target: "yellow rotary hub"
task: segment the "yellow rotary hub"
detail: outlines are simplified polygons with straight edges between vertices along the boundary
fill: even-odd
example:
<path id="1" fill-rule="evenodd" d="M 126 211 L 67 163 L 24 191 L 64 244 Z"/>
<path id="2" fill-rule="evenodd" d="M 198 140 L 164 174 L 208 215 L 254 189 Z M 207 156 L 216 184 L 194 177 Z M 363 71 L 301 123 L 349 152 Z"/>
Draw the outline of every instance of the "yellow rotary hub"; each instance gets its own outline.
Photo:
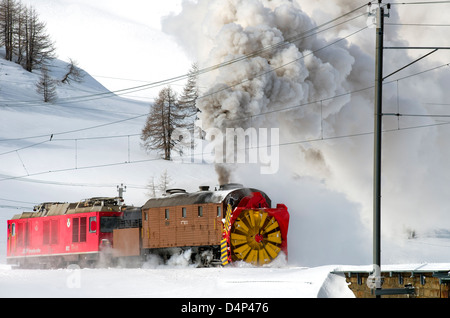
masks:
<path id="1" fill-rule="evenodd" d="M 234 261 L 242 260 L 257 265 L 261 265 L 269 263 L 277 256 L 280 251 L 280 246 L 282 242 L 280 228 L 278 223 L 274 217 L 270 217 L 267 212 L 258 210 L 244 210 L 239 216 L 232 225 L 230 233 L 231 256 Z"/>

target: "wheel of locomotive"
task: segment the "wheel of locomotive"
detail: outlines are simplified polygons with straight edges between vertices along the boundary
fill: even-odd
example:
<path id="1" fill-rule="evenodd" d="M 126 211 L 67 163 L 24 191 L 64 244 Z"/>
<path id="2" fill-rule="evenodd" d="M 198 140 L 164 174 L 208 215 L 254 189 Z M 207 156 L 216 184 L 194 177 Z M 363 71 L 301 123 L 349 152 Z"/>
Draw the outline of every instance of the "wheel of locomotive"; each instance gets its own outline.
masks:
<path id="1" fill-rule="evenodd" d="M 273 216 L 269 216 L 267 212 L 259 210 L 244 210 L 238 217 L 232 225 L 230 232 L 231 257 L 233 261 L 237 261 L 242 260 L 257 265 L 262 265 L 271 262 L 279 254 L 282 241 L 280 228 L 278 223 Z"/>

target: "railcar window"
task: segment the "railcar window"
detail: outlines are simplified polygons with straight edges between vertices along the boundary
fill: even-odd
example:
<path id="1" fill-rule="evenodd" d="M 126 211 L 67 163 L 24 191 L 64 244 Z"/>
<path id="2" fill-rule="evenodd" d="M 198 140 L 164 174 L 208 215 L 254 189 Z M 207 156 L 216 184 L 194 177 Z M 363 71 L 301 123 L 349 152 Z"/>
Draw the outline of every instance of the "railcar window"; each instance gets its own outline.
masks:
<path id="1" fill-rule="evenodd" d="M 217 217 L 220 217 L 221 215 L 221 207 L 219 206 L 217 206 Z"/>
<path id="2" fill-rule="evenodd" d="M 82 217 L 80 218 L 73 218 L 72 221 L 72 241 L 75 242 L 86 242 L 87 221 L 86 223 L 87 218 L 86 217 Z"/>
<path id="3" fill-rule="evenodd" d="M 202 217 L 203 215 L 203 207 L 202 206 L 198 206 L 198 217 Z"/>
<path id="4" fill-rule="evenodd" d="M 50 221 L 44 221 L 43 224 L 43 243 L 44 245 L 49 244 L 50 240 Z"/>
<path id="5" fill-rule="evenodd" d="M 58 234 L 59 230 L 58 225 L 58 220 L 52 220 L 48 221 L 44 221 L 43 224 L 43 244 L 57 244 L 58 242 Z"/>
<path id="6" fill-rule="evenodd" d="M 17 246 L 23 246 L 24 242 L 24 233 L 23 235 L 24 229 L 24 225 L 22 223 L 18 223 L 18 227 L 17 231 L 18 233 L 17 242 Z"/>
<path id="7" fill-rule="evenodd" d="M 25 242 L 25 246 L 28 246 L 30 241 L 29 233 L 30 231 L 31 226 L 31 222 L 27 222 L 24 226 L 25 226 L 25 234 L 24 232 L 25 238 L 24 237 Z"/>
<path id="8" fill-rule="evenodd" d="M 182 209 L 182 217 L 185 218 L 186 216 L 186 209 L 184 206 Z"/>
<path id="9" fill-rule="evenodd" d="M 80 220 L 80 234 L 79 239 L 80 237 L 80 242 L 86 242 L 86 238 L 87 222 L 86 223 L 87 219 L 86 217 L 81 217 Z"/>
<path id="10" fill-rule="evenodd" d="M 51 220 L 51 244 L 58 244 L 59 230 L 59 224 L 58 220 Z"/>
<path id="11" fill-rule="evenodd" d="M 116 217 L 106 217 L 104 216 L 100 218 L 100 232 L 104 233 L 108 233 L 113 232 L 113 229 L 117 227 L 116 226 L 118 222 L 119 219 Z"/>
<path id="12" fill-rule="evenodd" d="M 11 234 L 13 236 L 15 236 L 15 223 L 12 223 L 12 227 Z"/>
<path id="13" fill-rule="evenodd" d="M 74 218 L 72 221 L 72 241 L 74 242 L 78 242 L 79 240 L 79 218 Z"/>
<path id="14" fill-rule="evenodd" d="M 167 219 L 168 221 L 169 217 L 169 209 L 165 209 L 165 219 Z"/>

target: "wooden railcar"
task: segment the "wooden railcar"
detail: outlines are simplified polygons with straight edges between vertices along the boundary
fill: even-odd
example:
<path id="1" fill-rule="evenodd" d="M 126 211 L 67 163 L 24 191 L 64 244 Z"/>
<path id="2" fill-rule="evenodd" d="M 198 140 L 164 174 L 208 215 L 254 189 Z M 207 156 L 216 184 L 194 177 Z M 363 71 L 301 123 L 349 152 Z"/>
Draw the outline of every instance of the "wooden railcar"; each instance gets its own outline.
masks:
<path id="1" fill-rule="evenodd" d="M 165 197 L 149 199 L 142 207 L 142 225 L 140 233 L 129 229 L 118 229 L 114 231 L 116 255 L 131 256 L 145 255 L 157 253 L 164 254 L 172 248 L 191 249 L 193 258 L 203 264 L 215 263 L 226 264 L 232 261 L 241 260 L 260 265 L 272 261 L 282 250 L 287 256 L 287 235 L 289 219 L 289 214 L 286 207 L 280 203 L 276 208 L 271 208 L 271 200 L 264 192 L 237 184 L 229 184 L 211 192 L 207 187 L 201 187 L 199 192 L 189 193 L 181 189 L 170 189 Z M 139 252 L 135 247 L 140 244 Z M 135 243 L 129 245 L 130 240 Z"/>

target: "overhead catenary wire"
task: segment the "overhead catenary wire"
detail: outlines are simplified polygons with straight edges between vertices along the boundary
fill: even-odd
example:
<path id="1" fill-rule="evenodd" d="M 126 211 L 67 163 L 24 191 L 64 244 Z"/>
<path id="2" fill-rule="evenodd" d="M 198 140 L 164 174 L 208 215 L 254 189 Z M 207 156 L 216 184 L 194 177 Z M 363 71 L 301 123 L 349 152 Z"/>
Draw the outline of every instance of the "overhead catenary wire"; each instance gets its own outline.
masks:
<path id="1" fill-rule="evenodd" d="M 59 132 L 55 132 L 49 135 L 50 134 L 43 134 L 32 136 L 25 137 L 11 138 L 0 139 L 0 142 L 16 141 L 40 138 L 49 138 L 50 136 L 51 135 L 56 136 L 68 134 L 78 132 L 100 128 L 121 123 L 132 120 L 138 119 L 149 115 L 147 114 L 141 114 L 143 115 L 139 115 L 119 120 L 102 124 L 100 124 L 83 128 L 81 128 L 65 131 Z"/>
<path id="2" fill-rule="evenodd" d="M 262 48 L 231 60 L 198 70 L 195 75 L 200 75 L 238 62 L 252 57 L 267 51 L 292 43 L 328 30 L 357 18 L 365 15 L 365 13 L 357 16 L 350 19 L 327 28 L 324 30 L 319 30 L 322 28 L 366 7 L 366 5 L 362 5 L 350 11 L 311 29 L 294 36 L 290 37 L 279 42 Z M 189 77 L 189 73 L 170 78 L 145 84 L 117 90 L 74 97 L 70 97 L 58 100 L 58 104 L 62 104 L 94 100 L 102 98 L 107 98 L 111 96 L 137 92 L 142 90 L 154 88 L 159 86 L 171 84 L 181 80 L 185 80 Z M 8 101 L 0 101 L 4 107 L 33 106 L 43 106 L 41 101 L 18 101 L 14 102 Z"/>
<path id="3" fill-rule="evenodd" d="M 423 23 L 385 23 L 385 26 L 408 26 L 427 27 L 450 27 L 450 24 L 441 24 Z"/>
<path id="4" fill-rule="evenodd" d="M 385 116 L 389 116 L 406 117 L 431 117 L 429 118 L 436 117 L 441 117 L 443 118 L 450 117 L 450 114 L 416 114 L 398 113 L 384 113 L 381 115 Z"/>
<path id="5" fill-rule="evenodd" d="M 261 76 L 269 72 L 273 72 L 280 68 L 284 67 L 314 53 L 327 48 L 339 42 L 344 40 L 349 37 L 368 28 L 364 27 L 343 38 L 341 38 L 318 49 L 305 55 L 298 59 L 289 62 L 275 69 L 256 75 L 254 78 Z M 143 114 L 131 118 L 101 125 L 64 132 L 60 133 L 54 133 L 55 136 L 58 135 L 76 132 L 97 128 L 104 126 L 113 124 L 146 116 L 149 114 Z M 360 10 L 361 8 L 365 7 L 365 5 L 357 8 L 349 12 L 327 22 L 311 30 L 315 30 L 321 27 L 329 24 L 356 11 Z M 232 62 L 236 62 L 248 57 L 256 53 L 252 53 L 246 56 L 236 59 L 233 61 L 217 65 L 212 68 L 204 69 L 202 72 L 208 71 L 220 66 L 221 67 L 228 65 Z M 21 140 L 29 139 L 34 138 L 42 138 L 47 135 L 39 135 L 39 136 L 16 138 L 2 139 L 0 142 L 4 141 Z M 219 92 L 223 90 L 218 90 L 198 97 L 199 99 Z M 248 79 L 234 85 L 235 86 L 242 84 L 248 81 Z M 287 43 L 291 43 L 288 41 L 282 41 L 281 44 L 285 45 Z M 297 37 L 290 40 L 292 41 L 301 39 Z M 269 46 L 263 49 L 272 48 L 274 46 Z M 146 85 L 138 86 L 136 87 L 141 87 Z M 281 45 L 279 43 L 275 45 Z M 105 93 L 99 93 L 102 95 Z M 304 33 L 311 32 L 308 31 Z M 363 15 L 357 16 L 359 17 Z"/>
<path id="6" fill-rule="evenodd" d="M 0 174 L 0 176 L 6 180 L 14 180 L 23 182 L 41 184 L 59 186 L 77 187 L 94 188 L 107 188 L 116 187 L 116 184 L 110 183 L 96 183 L 76 182 L 72 182 L 56 181 L 36 179 L 27 177 L 16 177 L 9 175 Z M 133 184 L 127 183 L 127 188 L 142 189 L 146 189 L 147 187 L 143 185 Z M 13 202 L 35 204 L 34 203 L 22 201 L 8 200 Z M 49 174 L 54 173 L 50 171 L 41 173 L 41 175 L 45 174 Z M 0 201 L 3 200 L 9 201 L 4 199 L 0 198 Z"/>
<path id="7" fill-rule="evenodd" d="M 369 134 L 371 133 L 364 133 L 360 134 L 356 134 L 351 136 L 357 136 L 362 135 Z M 332 138 L 345 138 L 349 136 L 343 136 L 341 137 L 334 137 Z M 294 107 L 298 107 L 301 105 L 297 105 L 295 106 L 291 106 Z M 274 110 L 277 111 L 285 111 L 283 110 Z M 103 166 L 110 166 L 108 165 L 100 165 Z M 312 140 L 309 140 L 305 142 L 309 142 Z M 331 137 L 330 138 L 326 138 L 326 139 L 330 139 L 333 137 Z M 359 32 L 363 30 L 360 30 L 356 32 Z M 146 116 L 147 114 L 143 115 L 141 116 Z M 141 161 L 135 161 L 138 162 L 143 162 Z M 23 139 L 27 139 L 25 138 L 20 138 Z M 101 167 L 99 166 L 94 166 L 97 167 Z M 302 141 L 300 142 L 304 142 L 306 141 Z M 294 60 L 292 63 L 295 62 Z M 317 103 L 318 101 L 314 102 Z M 309 104 L 313 103 L 311 102 L 312 103 L 307 103 Z M 335 43 L 330 44 L 331 45 Z M 77 130 L 80 131 L 82 130 Z M 8 139 L 11 140 L 13 139 Z M 37 145 L 40 143 L 36 144 Z M 133 162 L 128 162 L 131 163 Z M 332 96 L 331 98 L 333 98 Z M 100 126 L 102 126 L 101 124 Z M 72 130 L 71 132 L 73 132 Z M 42 137 L 44 137 L 43 135 Z M 36 136 L 35 138 L 37 138 Z M 107 138 L 106 136 L 105 138 Z M 17 140 L 16 138 L 15 140 Z M 57 140 L 56 138 L 55 140 Z M 42 143 L 44 143 L 43 141 Z M 118 164 L 120 164 L 119 162 Z M 126 164 L 125 162 L 124 164 Z M 59 171 L 58 169 L 57 171 Z"/>
<path id="8" fill-rule="evenodd" d="M 318 26 L 304 32 L 297 36 L 293 36 L 278 43 L 268 46 L 256 51 L 229 61 L 205 68 L 198 71 L 199 75 L 219 68 L 224 67 L 256 55 L 268 50 L 297 41 L 324 31 L 325 30 L 319 31 L 321 28 L 350 15 L 364 8 L 368 4 L 364 4 L 348 12 L 326 22 Z M 172 83 L 176 81 L 187 79 L 188 74 L 185 74 L 159 81 L 148 83 L 141 85 L 109 92 L 105 92 L 76 97 L 72 97 L 61 100 L 57 103 L 70 103 L 78 101 L 94 100 L 98 98 L 109 97 L 112 95 L 119 95 L 128 91 L 146 89 Z M 424 2 L 402 3 L 391 3 L 394 4 L 421 4 L 444 3 L 450 3 L 449 1 L 435 1 L 433 2 Z M 324 30 L 332 28 L 364 15 L 363 14 L 332 26 Z M 16 103 L 31 103 L 30 106 L 38 101 L 24 101 Z M 5 106 L 12 107 L 15 106 L 10 102 Z M 42 105 L 41 101 L 36 105 Z M 213 92 L 208 95 L 215 93 Z"/>
<path id="9" fill-rule="evenodd" d="M 111 185 L 103 185 L 71 183 L 50 181 L 38 180 L 31 178 L 35 176 L 49 174 L 82 170 L 104 168 L 124 165 L 139 164 L 163 160 L 158 157 L 154 158 L 111 163 L 69 168 L 65 168 L 31 173 L 27 173 L 27 175 L 16 176 L 6 175 L 0 175 L 0 182 L 5 181 L 14 180 L 52 185 L 89 187 L 111 187 Z M 345 139 L 350 138 L 368 136 L 373 135 L 373 132 L 362 132 L 350 134 L 331 136 L 323 136 L 323 134 L 316 138 L 311 138 L 299 140 L 282 142 L 282 143 L 268 145 L 268 147 L 297 145 L 306 143 L 323 142 L 331 140 Z M 409 130 L 435 127 L 449 125 L 450 122 L 443 122 L 439 123 L 436 123 L 420 125 L 383 130 L 383 133 L 390 133 Z M 180 159 L 189 159 L 193 156 L 206 155 L 211 154 L 208 152 L 200 152 L 189 155 L 180 156 Z M 144 189 L 148 187 L 145 186 L 131 185 L 130 188 Z M 259 146 L 255 147 L 245 147 L 246 150 L 250 149 L 259 148 Z"/>
<path id="10" fill-rule="evenodd" d="M 294 105 L 293 105 L 279 109 L 270 110 L 256 114 L 240 117 L 229 121 L 236 121 L 249 119 L 254 117 L 263 116 L 274 113 L 291 111 L 301 107 L 303 107 L 320 103 L 349 95 L 354 94 L 373 89 L 374 85 L 372 85 L 348 92 L 346 92 L 317 100 Z M 54 141 L 64 141 L 87 140 L 112 139 L 116 138 L 135 137 L 141 135 L 136 133 L 137 134 L 126 134 L 110 136 L 93 136 L 89 137 L 67 138 L 53 138 Z M 437 70 L 450 65 L 450 63 L 446 63 L 444 64 L 401 77 L 393 80 L 384 82 L 383 85 L 387 85 L 396 82 L 426 73 Z M 8 154 L 17 151 L 37 146 L 48 142 L 51 140 L 47 139 L 45 141 L 2 153 L 0 155 Z M 49 135 L 40 135 L 26 138 L 14 139 L 5 139 L 0 141 L 6 141 L 19 140 L 44 137 L 48 139 Z M 87 129 L 95 128 L 98 126 L 94 126 Z M 58 133 L 54 135 L 59 135 Z"/>
<path id="11" fill-rule="evenodd" d="M 264 116 L 269 114 L 288 111 L 293 110 L 297 108 L 320 103 L 342 97 L 354 94 L 373 89 L 375 85 L 370 85 L 362 88 L 351 91 L 333 95 L 333 96 L 326 97 L 316 100 L 281 108 L 275 109 L 270 110 L 256 114 L 249 115 L 236 118 L 229 121 L 237 121 L 249 119 L 253 117 Z M 401 81 L 409 78 L 427 73 L 433 71 L 446 67 L 450 66 L 450 63 L 447 63 L 434 67 L 411 74 L 400 77 L 390 81 L 385 81 L 382 85 L 387 85 L 392 83 Z"/>
<path id="12" fill-rule="evenodd" d="M 366 132 L 368 133 L 363 133 L 351 135 L 343 136 L 330 137 L 326 137 L 325 140 L 353 137 L 362 136 L 364 136 L 369 134 L 373 134 L 370 132 Z M 311 142 L 320 141 L 318 140 L 320 139 L 313 140 L 315 139 L 308 139 L 310 140 L 300 141 L 295 141 L 288 143 L 281 144 L 281 145 L 285 145 L 294 144 L 305 142 Z M 439 124 L 435 124 L 426 126 L 421 126 L 418 128 L 426 127 L 450 124 L 448 123 L 443 123 Z M 20 150 L 31 147 L 47 142 L 48 141 L 43 141 L 45 142 L 38 143 L 34 145 L 29 145 L 31 146 L 21 148 Z M 85 185 L 80 184 L 75 186 L 88 186 L 90 185 Z M 414 127 L 412 128 L 402 128 L 402 130 L 407 129 L 414 129 Z M 299 105 L 295 105 L 297 106 L 292 106 L 292 108 L 301 106 Z M 58 139 L 60 140 L 69 140 L 68 137 L 67 139 Z M 129 163 L 125 163 L 123 164 L 133 163 L 135 162 L 127 162 Z M 32 180 L 31 178 L 27 178 L 28 180 Z M 47 172 L 50 173 L 54 173 L 51 171 Z M 322 137 L 320 140 L 323 140 L 323 135 Z M 97 137 L 93 137 L 94 140 Z M 101 138 L 103 137 L 99 137 L 97 138 Z M 103 138 L 107 138 L 109 137 L 105 137 Z M 85 139 L 89 139 L 91 138 L 87 138 Z M 45 181 L 42 183 L 46 183 Z M 111 185 L 107 185 L 108 187 Z M 282 111 L 284 110 L 279 110 Z M 387 132 L 389 131 L 384 131 Z M 87 169 L 89 168 L 84 168 Z"/>
<path id="13" fill-rule="evenodd" d="M 302 33 L 298 35 L 290 37 L 278 43 L 267 46 L 255 51 L 232 60 L 208 67 L 202 69 L 197 72 L 197 75 L 199 75 L 224 67 L 260 54 L 263 52 L 289 44 L 330 29 L 365 15 L 365 13 L 357 16 L 345 21 L 332 26 L 320 31 L 320 29 L 328 25 L 352 14 L 366 7 L 368 3 L 366 3 L 350 11 Z M 145 89 L 153 88 L 164 85 L 170 84 L 188 78 L 189 74 L 185 74 L 159 81 L 152 82 L 128 88 L 121 89 L 113 91 L 77 97 L 76 96 L 74 101 L 69 98 L 58 103 L 69 103 L 74 102 L 78 99 L 85 101 L 84 99 L 91 100 L 102 98 L 106 95 L 116 95 L 127 94 L 127 92 L 136 92 Z M 413 2 L 391 3 L 399 5 L 402 4 L 406 5 L 409 4 L 435 4 L 450 3 L 450 1 L 434 1 L 430 2 Z"/>
<path id="14" fill-rule="evenodd" d="M 28 175 L 15 176 L 0 174 L 0 182 L 13 180 L 53 185 L 73 186 L 96 187 L 109 187 L 112 185 L 105 185 L 83 184 L 49 181 L 32 179 L 31 177 L 42 175 L 74 171 L 112 167 L 117 166 L 135 164 L 141 164 L 150 162 L 164 160 L 159 157 L 155 158 L 119 162 L 84 166 L 80 167 L 64 168 L 37 172 L 26 174 Z M 350 134 L 331 136 L 320 136 L 316 138 L 311 138 L 299 140 L 282 142 L 268 145 L 268 147 L 297 145 L 306 143 L 321 142 L 332 140 L 344 139 L 348 138 L 361 137 L 373 135 L 373 132 L 362 132 Z M 439 126 L 449 125 L 450 122 L 442 122 L 440 123 L 436 123 L 391 129 L 384 129 L 382 133 L 392 133 L 407 130 L 429 128 Z M 180 156 L 180 159 L 188 159 L 193 156 L 206 155 L 210 154 L 210 152 L 199 152 L 188 155 Z M 145 189 L 145 186 L 134 185 L 129 187 Z M 245 150 L 260 148 L 260 146 L 246 147 Z"/>
<path id="15" fill-rule="evenodd" d="M 371 89 L 374 87 L 373 85 L 359 89 L 335 95 L 318 100 L 302 103 L 303 104 L 294 105 L 281 109 L 270 110 L 266 112 L 261 113 L 238 118 L 235 120 L 240 120 L 247 119 L 251 117 L 260 116 L 276 112 L 281 112 L 304 106 L 314 104 L 328 100 L 330 100 L 352 94 Z M 142 117 L 148 115 L 146 114 L 137 116 L 108 123 L 92 126 L 86 128 L 82 128 L 58 133 L 54 133 L 54 136 L 76 132 L 98 128 L 105 126 L 111 125 Z M 425 73 L 437 70 L 450 65 L 450 63 L 445 63 L 440 65 L 424 70 L 411 74 L 403 76 L 393 80 L 384 82 L 383 86 L 384 85 L 410 78 L 416 76 L 421 75 Z M 39 135 L 35 136 L 16 138 L 1 139 L 0 142 L 5 141 L 11 141 L 31 139 L 37 138 L 50 137 L 47 135 Z M 78 138 L 74 138 L 69 140 L 80 139 L 78 140 L 87 139 L 114 138 L 110 136 L 104 136 L 106 137 Z M 35 145 L 39 145 L 40 143 L 35 144 L 27 147 L 32 147 Z M 121 135 L 116 138 L 124 137 L 126 135 Z"/>
<path id="16" fill-rule="evenodd" d="M 229 89 L 246 83 L 267 74 L 272 73 L 289 65 L 303 59 L 327 48 L 345 40 L 350 37 L 364 30 L 368 29 L 368 26 L 365 27 L 353 32 L 345 37 L 337 39 L 337 40 L 326 45 L 320 48 L 302 55 L 301 57 L 286 63 L 277 67 L 261 73 L 254 76 L 250 79 L 249 78 L 242 80 L 242 81 L 232 85 L 226 85 L 225 87 L 203 94 L 196 99 L 201 99 L 218 93 Z"/>
<path id="17" fill-rule="evenodd" d="M 16 210 L 23 209 L 31 209 L 29 210 L 33 209 L 29 206 L 22 206 L 12 205 L 8 205 L 0 204 L 0 208 L 7 209 L 18 209 Z"/>
<path id="18" fill-rule="evenodd" d="M 389 4 L 394 5 L 422 5 L 439 4 L 450 4 L 450 1 L 418 1 L 414 2 L 392 2 Z"/>
<path id="19" fill-rule="evenodd" d="M 11 202 L 12 204 L 5 205 L 7 204 L 0 203 L 0 208 L 9 209 L 29 209 L 31 210 L 34 205 L 35 207 L 36 203 L 35 202 L 23 201 L 0 198 L 0 202 L 1 201 Z M 24 205 L 11 205 L 15 203 L 18 204 L 27 204 L 26 206 Z"/>
<path id="20" fill-rule="evenodd" d="M 199 74 L 211 71 L 220 67 L 224 67 L 231 64 L 258 54 L 265 50 L 272 49 L 288 44 L 319 33 L 319 29 L 324 26 L 328 25 L 364 7 L 365 6 L 361 6 L 356 9 L 349 12 L 337 18 L 333 19 L 298 36 L 290 38 L 274 45 L 266 47 L 261 50 L 225 63 L 222 63 L 211 68 L 204 69 L 199 71 Z M 73 97 L 61 100 L 58 101 L 58 104 L 71 103 L 78 101 L 84 101 L 107 97 L 112 94 L 116 95 L 130 89 L 124 89 L 111 92 L 106 92 L 77 97 Z M 52 136 L 77 132 L 98 128 L 122 122 L 128 120 L 144 117 L 149 114 L 143 114 L 131 118 L 110 123 L 102 124 L 91 127 L 84 128 L 63 132 L 52 133 Z M 182 75 L 170 79 L 137 86 L 130 88 L 134 91 L 140 90 L 151 85 L 162 85 L 172 81 L 177 81 L 181 78 L 188 75 Z M 38 135 L 40 136 L 4 139 L 0 141 L 24 140 L 34 138 L 44 138 L 48 135 Z M 21 158 L 17 151 L 36 146 L 46 143 L 49 140 L 47 140 L 14 150 Z M 359 17 L 363 15 L 357 16 L 321 31 L 322 32 L 330 29 Z M 326 48 L 343 40 L 342 38 L 316 51 Z M 23 102 L 18 102 L 21 107 L 25 103 L 29 103 L 28 106 L 32 106 L 34 102 L 27 101 Z M 201 98 L 220 92 L 221 91 L 211 92 L 206 95 L 200 96 L 198 97 Z M 280 68 L 300 60 L 298 59 L 278 67 Z M 344 39 L 363 30 L 362 29 L 344 38 Z M 12 107 L 13 106 L 10 102 L 4 106 Z M 1 155 L 7 154 L 14 151 L 9 151 L 0 154 Z M 236 84 L 238 85 L 247 81 L 246 79 L 242 82 Z M 37 105 L 43 105 L 40 101 Z M 260 74 L 255 77 L 261 76 L 265 74 Z M 275 70 L 270 70 L 270 72 L 277 71 Z M 318 31 L 315 33 L 312 31 Z M 314 53 L 313 51 L 309 55 Z M 306 56 L 301 57 L 305 58 Z"/>

